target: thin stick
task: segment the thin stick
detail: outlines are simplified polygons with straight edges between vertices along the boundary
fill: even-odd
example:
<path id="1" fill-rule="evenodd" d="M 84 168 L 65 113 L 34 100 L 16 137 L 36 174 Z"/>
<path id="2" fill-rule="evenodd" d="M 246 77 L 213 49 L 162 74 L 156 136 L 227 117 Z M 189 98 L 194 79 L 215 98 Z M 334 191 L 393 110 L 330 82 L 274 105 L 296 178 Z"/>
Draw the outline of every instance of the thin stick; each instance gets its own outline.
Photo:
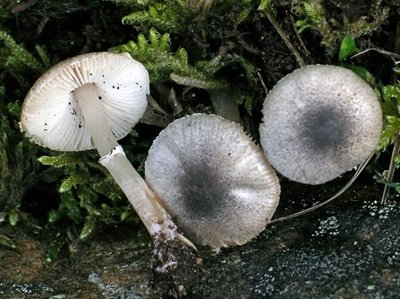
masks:
<path id="1" fill-rule="evenodd" d="M 367 159 L 367 160 L 362 163 L 352 177 L 340 190 L 327 200 L 316 205 L 296 213 L 286 216 L 271 220 L 270 223 L 280 222 L 300 216 L 315 210 L 331 202 L 340 196 L 351 186 L 361 173 L 368 163 L 374 154 L 373 152 Z"/>
<path id="2" fill-rule="evenodd" d="M 385 179 L 385 182 L 390 182 L 393 180 L 395 169 L 395 158 L 398 153 L 399 153 L 400 147 L 400 133 L 397 133 L 396 136 L 392 151 L 391 158 L 387 175 Z M 400 59 L 400 54 L 395 54 L 400 51 L 400 22 L 398 22 L 397 25 L 396 31 L 396 35 L 394 49 L 394 53 L 390 53 L 391 55 L 390 56 L 395 58 Z M 382 196 L 381 203 L 381 204 L 385 204 L 389 196 L 390 192 L 390 186 L 387 184 L 385 184 Z M 393 75 L 392 81 L 395 82 L 397 81 L 397 77 L 395 72 Z M 394 61 L 395 66 L 397 63 L 397 61 Z"/>
<path id="3" fill-rule="evenodd" d="M 400 133 L 397 133 L 395 141 L 393 147 L 391 158 L 387 175 L 385 179 L 385 182 L 391 182 L 393 178 L 395 170 L 395 161 L 394 161 L 396 156 L 399 152 L 400 148 Z M 387 183 L 386 185 L 385 183 L 383 193 L 382 195 L 381 204 L 385 204 L 389 195 L 390 191 L 390 187 Z"/>
<path id="4" fill-rule="evenodd" d="M 307 58 L 309 57 L 310 53 L 306 46 L 297 29 L 296 30 L 294 19 L 292 15 L 290 15 L 290 17 L 293 29 L 300 44 L 303 49 L 304 52 Z"/>
<path id="5" fill-rule="evenodd" d="M 352 59 L 358 56 L 366 54 L 368 52 L 372 51 L 377 52 L 383 55 L 385 55 L 393 59 L 394 62 L 396 59 L 400 59 L 400 54 L 398 54 L 388 51 L 377 48 L 369 48 L 367 49 L 362 51 L 352 56 L 351 55 L 351 60 Z"/>
<path id="6" fill-rule="evenodd" d="M 268 9 L 263 10 L 263 11 L 274 28 L 280 36 L 286 45 L 289 50 L 291 51 L 297 62 L 300 67 L 304 67 L 306 64 L 305 62 L 299 53 L 295 48 L 284 31 L 279 25 L 277 21 L 273 15 L 272 15 Z"/>
<path id="7" fill-rule="evenodd" d="M 260 73 L 258 71 L 257 74 L 259 78 L 264 89 L 266 96 L 268 93 L 268 89 Z"/>

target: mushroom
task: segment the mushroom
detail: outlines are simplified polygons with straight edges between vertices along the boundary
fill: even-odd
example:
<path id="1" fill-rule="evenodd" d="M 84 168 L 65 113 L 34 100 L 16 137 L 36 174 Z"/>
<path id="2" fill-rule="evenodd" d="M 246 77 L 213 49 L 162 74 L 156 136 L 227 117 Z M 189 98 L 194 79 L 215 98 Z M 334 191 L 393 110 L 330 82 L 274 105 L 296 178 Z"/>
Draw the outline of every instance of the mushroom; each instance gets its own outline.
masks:
<path id="1" fill-rule="evenodd" d="M 189 237 L 199 244 L 217 248 L 244 244 L 259 234 L 270 220 L 278 204 L 280 191 L 279 181 L 273 169 L 267 161 L 263 152 L 244 132 L 239 125 L 215 115 L 193 114 L 174 121 L 166 127 L 154 141 L 149 151 L 145 166 L 145 179 L 177 224 Z"/>
<path id="2" fill-rule="evenodd" d="M 132 59 L 128 53 L 118 54 L 103 52 L 99 52 L 80 55 L 61 62 L 54 66 L 39 78 L 28 93 L 23 104 L 20 125 L 21 131 L 35 143 L 53 150 L 64 151 L 81 151 L 96 148 L 101 157 L 99 161 L 111 174 L 137 212 L 150 234 L 155 238 L 163 238 L 172 239 L 176 237 L 176 227 L 166 212 L 157 201 L 155 195 L 127 159 L 117 140 L 125 136 L 139 120 L 146 109 L 149 90 L 149 74 L 142 64 Z"/>
<path id="3" fill-rule="evenodd" d="M 280 173 L 291 180 L 307 184 L 322 184 L 339 176 L 366 160 L 374 150 L 379 140 L 382 127 L 382 112 L 374 90 L 356 74 L 349 70 L 342 67 L 325 65 L 311 65 L 296 70 L 279 81 L 267 95 L 262 112 L 263 116 L 263 122 L 260 126 L 260 137 L 262 146 L 272 166 Z"/>

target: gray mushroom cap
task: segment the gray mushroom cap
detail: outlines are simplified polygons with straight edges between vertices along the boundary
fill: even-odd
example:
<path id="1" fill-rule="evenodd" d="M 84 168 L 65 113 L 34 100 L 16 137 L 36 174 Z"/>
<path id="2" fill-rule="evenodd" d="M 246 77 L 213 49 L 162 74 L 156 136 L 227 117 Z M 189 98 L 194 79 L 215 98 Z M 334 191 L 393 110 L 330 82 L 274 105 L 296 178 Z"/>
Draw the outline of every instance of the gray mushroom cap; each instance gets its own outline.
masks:
<path id="1" fill-rule="evenodd" d="M 260 137 L 262 146 L 272 166 L 281 174 L 294 181 L 309 184 L 319 184 L 332 180 L 366 160 L 369 155 L 373 152 L 378 142 L 382 128 L 382 112 L 374 90 L 358 76 L 349 70 L 338 66 L 318 65 L 312 65 L 296 70 L 279 81 L 266 97 L 263 109 L 263 122 L 260 126 Z"/>
<path id="2" fill-rule="evenodd" d="M 23 104 L 20 125 L 22 131 L 34 142 L 54 150 L 67 151 L 76 151 L 92 149 L 94 145 L 73 92 L 77 88 L 89 83 L 94 83 L 101 102 L 108 125 L 116 139 L 124 137 L 140 119 L 147 107 L 147 95 L 149 91 L 149 74 L 142 64 L 132 59 L 128 53 L 119 54 L 106 52 L 98 52 L 80 55 L 63 61 L 52 67 L 37 80 L 28 93 Z"/>
<path id="3" fill-rule="evenodd" d="M 266 159 L 261 149 L 252 142 L 239 125 L 214 115 L 194 114 L 173 122 L 163 130 L 151 146 L 145 165 L 145 177 L 148 184 L 156 193 L 162 204 L 173 217 L 178 225 L 191 239 L 200 244 L 212 247 L 220 247 L 244 244 L 259 234 L 270 220 L 278 204 L 280 191 L 278 179 L 274 171 Z"/>

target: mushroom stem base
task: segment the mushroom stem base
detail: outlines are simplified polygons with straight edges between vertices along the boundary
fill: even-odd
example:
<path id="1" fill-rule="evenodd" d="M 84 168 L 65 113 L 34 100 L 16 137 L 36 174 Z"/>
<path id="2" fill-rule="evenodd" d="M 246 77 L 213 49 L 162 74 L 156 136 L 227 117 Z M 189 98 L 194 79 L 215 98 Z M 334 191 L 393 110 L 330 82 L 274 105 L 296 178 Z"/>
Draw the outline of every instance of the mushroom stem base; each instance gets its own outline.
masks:
<path id="1" fill-rule="evenodd" d="M 161 234 L 165 240 L 171 240 L 177 238 L 178 235 L 176 226 L 164 208 L 158 203 L 157 198 L 153 191 L 149 188 L 147 184 L 144 180 L 131 164 L 123 151 L 122 146 L 118 145 L 110 154 L 106 155 L 99 160 L 99 163 L 105 167 L 110 173 L 127 197 L 129 201 L 134 208 L 152 237 L 157 239 Z"/>

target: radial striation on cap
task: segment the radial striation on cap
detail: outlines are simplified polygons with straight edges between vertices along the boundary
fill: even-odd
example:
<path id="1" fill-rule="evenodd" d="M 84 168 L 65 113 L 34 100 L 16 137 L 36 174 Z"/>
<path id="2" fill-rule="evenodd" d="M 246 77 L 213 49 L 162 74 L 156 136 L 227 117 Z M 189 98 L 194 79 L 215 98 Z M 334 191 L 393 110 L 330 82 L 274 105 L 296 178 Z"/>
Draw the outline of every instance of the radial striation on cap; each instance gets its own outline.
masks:
<path id="1" fill-rule="evenodd" d="M 358 76 L 349 70 L 338 66 L 318 65 L 312 65 L 296 70 L 282 79 L 275 85 L 266 98 L 263 109 L 263 122 L 260 126 L 260 137 L 262 146 L 272 166 L 281 174 L 294 181 L 309 184 L 321 184 L 336 178 L 366 160 L 369 155 L 373 152 L 379 140 L 382 127 L 382 112 L 374 90 Z"/>
<path id="2" fill-rule="evenodd" d="M 194 114 L 174 121 L 162 131 L 151 147 L 145 165 L 145 176 L 148 183 L 158 196 L 164 206 L 176 221 L 177 225 L 197 243 L 214 247 L 220 247 L 244 244 L 259 234 L 270 220 L 278 204 L 280 191 L 279 183 L 276 174 L 267 161 L 261 149 L 252 142 L 239 125 L 214 115 Z"/>
<path id="3" fill-rule="evenodd" d="M 77 101 L 74 96 L 74 89 L 89 83 L 93 83 L 97 89 L 98 99 L 102 104 L 107 122 L 114 136 L 119 139 L 125 136 L 139 120 L 147 107 L 147 100 L 146 96 L 149 92 L 149 80 L 148 73 L 142 64 L 134 60 L 127 54 L 118 54 L 106 52 L 99 52 L 80 55 L 63 61 L 53 67 L 40 77 L 32 87 L 25 99 L 22 110 L 20 126 L 22 131 L 34 142 L 54 150 L 67 151 L 78 151 L 95 148 L 92 141 Z"/>

